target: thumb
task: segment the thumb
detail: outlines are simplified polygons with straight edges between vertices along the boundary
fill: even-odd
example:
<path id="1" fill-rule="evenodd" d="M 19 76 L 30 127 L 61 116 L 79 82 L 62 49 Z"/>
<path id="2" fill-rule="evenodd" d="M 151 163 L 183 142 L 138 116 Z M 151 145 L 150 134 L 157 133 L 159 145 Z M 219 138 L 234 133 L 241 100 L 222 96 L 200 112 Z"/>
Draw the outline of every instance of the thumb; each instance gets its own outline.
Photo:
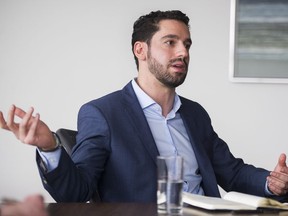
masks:
<path id="1" fill-rule="evenodd" d="M 287 167 L 286 162 L 286 154 L 282 153 L 279 157 L 278 162 L 274 170 L 274 171 L 279 172 L 280 172 L 284 169 L 282 168 L 286 168 Z"/>
<path id="2" fill-rule="evenodd" d="M 278 165 L 282 167 L 286 167 L 286 155 L 283 153 L 282 153 L 279 158 L 278 163 Z"/>

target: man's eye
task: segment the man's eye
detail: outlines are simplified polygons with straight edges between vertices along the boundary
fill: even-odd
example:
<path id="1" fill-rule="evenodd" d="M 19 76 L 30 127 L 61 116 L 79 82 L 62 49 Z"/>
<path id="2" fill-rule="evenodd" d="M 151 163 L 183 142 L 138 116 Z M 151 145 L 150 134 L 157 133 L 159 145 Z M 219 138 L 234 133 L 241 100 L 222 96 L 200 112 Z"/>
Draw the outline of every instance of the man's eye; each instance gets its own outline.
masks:
<path id="1" fill-rule="evenodd" d="M 173 45 L 174 43 L 174 41 L 166 41 L 165 43 L 168 45 Z"/>
<path id="2" fill-rule="evenodd" d="M 190 43 L 185 45 L 186 49 L 190 49 L 191 45 Z"/>

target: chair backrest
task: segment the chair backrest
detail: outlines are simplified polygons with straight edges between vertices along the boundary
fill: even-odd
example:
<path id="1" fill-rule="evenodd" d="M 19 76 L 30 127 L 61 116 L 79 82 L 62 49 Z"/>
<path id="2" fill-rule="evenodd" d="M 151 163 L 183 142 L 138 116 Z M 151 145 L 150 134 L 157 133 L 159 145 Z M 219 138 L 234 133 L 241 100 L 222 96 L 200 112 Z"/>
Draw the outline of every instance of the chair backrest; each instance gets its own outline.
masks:
<path id="1" fill-rule="evenodd" d="M 59 137 L 61 141 L 61 143 L 64 148 L 69 155 L 71 155 L 72 151 L 73 148 L 76 143 L 76 139 L 77 131 L 63 128 L 61 128 L 57 130 L 56 133 Z"/>

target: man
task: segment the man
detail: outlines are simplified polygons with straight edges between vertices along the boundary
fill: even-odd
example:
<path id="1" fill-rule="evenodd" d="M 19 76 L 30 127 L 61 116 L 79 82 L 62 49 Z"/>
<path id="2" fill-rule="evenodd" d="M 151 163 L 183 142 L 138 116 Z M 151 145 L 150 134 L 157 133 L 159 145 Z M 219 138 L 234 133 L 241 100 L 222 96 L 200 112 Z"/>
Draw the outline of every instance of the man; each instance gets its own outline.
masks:
<path id="1" fill-rule="evenodd" d="M 227 191 L 233 190 L 263 196 L 269 196 L 283 201 L 287 198 L 288 180 L 288 169 L 286 165 L 286 155 L 282 153 L 273 172 L 269 171 L 246 164 L 240 159 L 234 158 L 225 142 L 219 138 L 213 129 L 208 114 L 198 103 L 189 100 L 176 94 L 175 88 L 183 83 L 187 74 L 189 62 L 189 50 L 192 43 L 189 30 L 189 18 L 180 11 L 157 11 L 141 17 L 135 22 L 132 37 L 132 47 L 138 71 L 138 77 L 134 79 L 121 90 L 110 94 L 83 105 L 79 111 L 77 143 L 73 150 L 71 158 L 58 144 L 58 139 L 40 119 L 39 114 L 33 115 L 33 107 L 27 113 L 13 105 L 8 114 L 7 123 L 0 114 L 0 127 L 12 131 L 21 142 L 37 146 L 37 161 L 44 186 L 57 202 L 85 202 L 91 199 L 97 192 L 102 201 L 111 202 L 155 202 L 157 185 L 156 180 L 156 155 L 180 155 L 184 157 L 184 190 L 193 193 L 216 197 L 220 196 L 217 184 Z M 14 115 L 23 118 L 19 125 L 14 122 Z"/>

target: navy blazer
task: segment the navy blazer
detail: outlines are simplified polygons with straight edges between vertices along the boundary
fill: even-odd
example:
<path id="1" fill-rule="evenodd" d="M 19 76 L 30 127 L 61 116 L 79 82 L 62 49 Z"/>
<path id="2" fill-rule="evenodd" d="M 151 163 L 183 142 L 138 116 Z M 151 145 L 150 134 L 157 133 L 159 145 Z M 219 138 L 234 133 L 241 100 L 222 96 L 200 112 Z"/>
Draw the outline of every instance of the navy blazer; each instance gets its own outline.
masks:
<path id="1" fill-rule="evenodd" d="M 146 119 L 130 82 L 121 90 L 84 104 L 79 111 L 77 143 L 73 150 L 72 160 L 64 150 L 62 150 L 59 165 L 55 170 L 45 173 L 38 154 L 37 159 L 44 186 L 57 202 L 84 202 L 90 200 L 97 190 L 102 201 L 109 202 L 156 202 L 157 183 L 156 178 L 156 158 L 159 153 Z M 265 197 L 264 191 L 266 178 L 270 173 L 266 170 L 246 164 L 240 159 L 235 158 L 231 153 L 226 143 L 217 136 L 212 127 L 211 121 L 206 111 L 196 102 L 180 97 L 182 104 L 179 110 L 188 134 L 199 165 L 199 169 L 203 179 L 202 186 L 206 196 L 220 197 L 217 184 L 227 191 L 233 190 Z"/>

